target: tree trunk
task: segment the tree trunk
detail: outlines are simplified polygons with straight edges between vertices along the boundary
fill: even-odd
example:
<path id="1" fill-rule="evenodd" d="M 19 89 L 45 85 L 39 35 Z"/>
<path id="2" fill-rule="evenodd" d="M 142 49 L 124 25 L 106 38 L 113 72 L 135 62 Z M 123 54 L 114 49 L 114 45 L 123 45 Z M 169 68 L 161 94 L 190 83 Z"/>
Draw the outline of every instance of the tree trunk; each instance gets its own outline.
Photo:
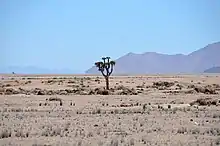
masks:
<path id="1" fill-rule="evenodd" d="M 109 76 L 105 77 L 106 83 L 106 89 L 109 90 L 109 77 L 107 77 Z"/>

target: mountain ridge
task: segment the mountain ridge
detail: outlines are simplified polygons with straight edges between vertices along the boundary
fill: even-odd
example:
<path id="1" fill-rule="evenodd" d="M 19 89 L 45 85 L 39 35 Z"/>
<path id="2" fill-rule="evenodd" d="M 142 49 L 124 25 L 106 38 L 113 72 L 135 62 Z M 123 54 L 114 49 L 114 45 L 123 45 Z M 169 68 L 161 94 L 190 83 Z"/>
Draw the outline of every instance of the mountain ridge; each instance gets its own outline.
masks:
<path id="1" fill-rule="evenodd" d="M 145 52 L 141 54 L 130 52 L 115 60 L 116 64 L 114 74 L 136 74 L 157 73 L 201 73 L 205 70 L 214 66 L 219 65 L 220 65 L 220 59 L 218 59 L 220 55 L 220 42 L 214 42 L 216 43 L 209 44 L 202 48 L 192 52 L 188 54 L 180 54 L 182 53 L 174 54 L 166 54 L 154 52 Z M 97 67 L 93 66 L 84 73 L 89 74 L 100 74 L 96 68 Z"/>
<path id="2" fill-rule="evenodd" d="M 203 72 L 205 73 L 220 73 L 220 66 L 216 66 L 218 67 L 213 67 L 208 69 Z"/>

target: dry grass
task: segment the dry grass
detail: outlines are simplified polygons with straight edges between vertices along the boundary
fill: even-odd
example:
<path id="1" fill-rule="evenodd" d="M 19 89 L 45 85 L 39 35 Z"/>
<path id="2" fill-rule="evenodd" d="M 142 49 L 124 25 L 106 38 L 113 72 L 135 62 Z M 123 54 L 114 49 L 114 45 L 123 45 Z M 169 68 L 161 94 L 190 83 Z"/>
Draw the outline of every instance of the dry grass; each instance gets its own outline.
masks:
<path id="1" fill-rule="evenodd" d="M 123 76 L 110 78 L 110 84 L 111 90 L 107 91 L 103 88 L 105 85 L 105 81 L 102 77 L 88 76 L 37 76 L 17 77 L 9 78 L 5 76 L 1 82 L 0 97 L 0 145 L 30 145 L 34 146 L 53 145 L 73 145 L 77 146 L 92 145 L 104 146 L 163 145 L 218 145 L 220 142 L 220 138 L 219 86 L 220 76 L 183 76 L 143 76 L 129 77 Z"/>

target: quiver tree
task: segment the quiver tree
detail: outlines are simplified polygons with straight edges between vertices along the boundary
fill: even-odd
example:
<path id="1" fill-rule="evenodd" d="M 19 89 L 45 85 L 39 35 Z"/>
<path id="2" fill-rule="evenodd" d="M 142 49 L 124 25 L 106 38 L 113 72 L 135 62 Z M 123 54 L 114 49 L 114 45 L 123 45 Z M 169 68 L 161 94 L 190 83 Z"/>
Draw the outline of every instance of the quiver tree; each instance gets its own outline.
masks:
<path id="1" fill-rule="evenodd" d="M 95 65 L 105 78 L 106 82 L 106 89 L 109 90 L 109 77 L 112 73 L 113 72 L 113 68 L 115 65 L 115 61 L 110 61 L 110 57 L 103 57 L 102 60 L 104 61 L 96 62 Z"/>

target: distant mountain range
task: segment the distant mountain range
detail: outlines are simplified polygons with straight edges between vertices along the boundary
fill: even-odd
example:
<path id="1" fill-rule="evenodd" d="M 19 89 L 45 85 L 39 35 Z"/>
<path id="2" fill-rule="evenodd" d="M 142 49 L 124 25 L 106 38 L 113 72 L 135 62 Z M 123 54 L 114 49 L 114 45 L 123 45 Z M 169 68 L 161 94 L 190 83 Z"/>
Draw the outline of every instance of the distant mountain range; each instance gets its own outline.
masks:
<path id="1" fill-rule="evenodd" d="M 205 73 L 220 73 L 220 66 L 218 67 L 213 67 L 208 69 L 203 72 Z"/>
<path id="2" fill-rule="evenodd" d="M 193 52 L 187 55 L 179 54 L 172 55 L 162 54 L 154 52 L 148 52 L 141 54 L 129 53 L 123 56 L 116 60 L 116 64 L 114 72 L 114 74 L 154 74 L 161 73 L 159 74 L 178 73 L 202 73 L 206 70 L 216 66 L 220 66 L 220 42 L 210 44 L 203 48 Z M 86 73 L 89 74 L 100 74 L 100 73 L 94 65 L 93 67 L 87 70 Z"/>
<path id="3" fill-rule="evenodd" d="M 161 74 L 184 73 L 220 73 L 220 42 L 210 44 L 203 48 L 193 52 L 187 55 L 179 54 L 172 55 L 156 53 L 157 52 L 148 52 L 141 54 L 129 53 L 121 57 L 116 60 L 116 65 L 114 70 L 114 74 Z M 12 73 L 12 72 L 24 74 L 79 74 L 83 72 L 67 69 L 48 69 L 37 67 L 32 66 L 26 67 L 15 66 L 5 67 L 0 66 L 0 73 Z M 100 74 L 95 65 L 86 71 L 86 74 Z"/>
<path id="4" fill-rule="evenodd" d="M 76 74 L 80 73 L 79 71 L 75 71 L 68 69 L 49 69 L 38 67 L 30 66 L 24 67 L 14 66 L 10 66 L 8 67 L 0 67 L 0 73 L 9 73 L 9 74 L 13 72 L 19 74 Z"/>

